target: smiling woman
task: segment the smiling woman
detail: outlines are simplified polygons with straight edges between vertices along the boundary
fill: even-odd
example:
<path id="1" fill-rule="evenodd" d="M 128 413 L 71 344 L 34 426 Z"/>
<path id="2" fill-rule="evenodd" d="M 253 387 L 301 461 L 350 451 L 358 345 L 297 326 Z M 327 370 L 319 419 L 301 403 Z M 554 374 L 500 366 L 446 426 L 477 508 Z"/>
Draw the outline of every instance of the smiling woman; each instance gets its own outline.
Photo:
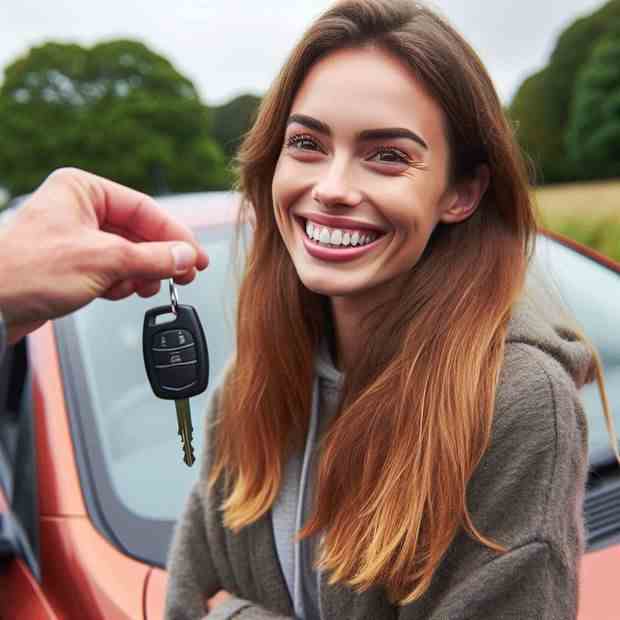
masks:
<path id="1" fill-rule="evenodd" d="M 175 534 L 169 560 L 168 618 L 296 618 L 315 619 L 576 618 L 578 563 L 585 547 L 582 505 L 587 463 L 587 431 L 578 389 L 596 375 L 602 387 L 600 363 L 592 345 L 563 313 L 538 314 L 525 282 L 537 230 L 526 170 L 490 78 L 471 47 L 440 17 L 414 0 L 340 0 L 308 29 L 275 81 L 238 153 L 238 187 L 244 199 L 240 225 L 249 211 L 256 218 L 238 303 L 236 351 L 210 401 L 200 481 L 194 486 Z"/>

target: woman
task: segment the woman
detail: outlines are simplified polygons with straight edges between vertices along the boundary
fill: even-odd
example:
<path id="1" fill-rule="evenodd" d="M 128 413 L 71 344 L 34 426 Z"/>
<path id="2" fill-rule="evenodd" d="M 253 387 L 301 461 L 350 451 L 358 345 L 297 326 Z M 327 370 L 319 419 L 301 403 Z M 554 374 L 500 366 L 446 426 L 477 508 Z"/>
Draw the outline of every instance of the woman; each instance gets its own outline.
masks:
<path id="1" fill-rule="evenodd" d="M 584 546 L 582 503 L 587 464 L 587 429 L 577 390 L 601 370 L 596 354 L 577 330 L 541 319 L 525 293 L 525 275 L 536 231 L 526 172 L 490 79 L 472 49 L 439 17 L 413 0 L 341 0 L 308 29 L 263 101 L 256 122 L 239 151 L 239 188 L 256 224 L 240 292 L 236 354 L 209 405 L 207 441 L 201 472 L 174 537 L 169 564 L 168 618 L 444 619 L 449 618 L 575 618 L 578 566 Z"/>

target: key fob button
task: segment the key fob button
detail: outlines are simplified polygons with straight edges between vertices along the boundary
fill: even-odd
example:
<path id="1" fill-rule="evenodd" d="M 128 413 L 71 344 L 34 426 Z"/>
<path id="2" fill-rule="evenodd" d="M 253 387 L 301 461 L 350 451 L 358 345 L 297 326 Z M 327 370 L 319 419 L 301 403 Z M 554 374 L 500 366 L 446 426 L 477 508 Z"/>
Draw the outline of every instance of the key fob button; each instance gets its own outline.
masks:
<path id="1" fill-rule="evenodd" d="M 177 329 L 175 330 L 169 330 L 155 334 L 152 339 L 153 347 L 157 349 L 172 349 L 195 343 L 191 333 L 187 330 Z"/>
<path id="2" fill-rule="evenodd" d="M 197 382 L 198 378 L 197 369 L 195 364 L 189 364 L 185 365 L 179 365 L 157 370 L 160 385 L 166 389 L 177 390 L 181 390 L 190 387 Z"/>
<path id="3" fill-rule="evenodd" d="M 173 349 L 169 351 L 160 351 L 154 350 L 153 355 L 154 363 L 158 366 L 175 364 L 197 360 L 196 346 L 190 346 L 188 347 L 175 350 Z"/>

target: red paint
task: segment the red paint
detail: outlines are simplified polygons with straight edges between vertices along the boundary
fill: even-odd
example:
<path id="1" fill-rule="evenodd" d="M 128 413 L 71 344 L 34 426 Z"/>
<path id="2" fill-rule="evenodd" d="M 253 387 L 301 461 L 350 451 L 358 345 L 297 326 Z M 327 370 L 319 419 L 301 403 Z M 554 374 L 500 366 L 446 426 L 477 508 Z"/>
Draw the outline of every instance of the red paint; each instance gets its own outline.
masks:
<path id="1" fill-rule="evenodd" d="M 618 601 L 617 594 L 620 575 L 620 544 L 605 549 L 585 554 L 581 564 L 579 584 L 579 599 L 578 620 L 618 620 L 620 616 L 620 605 Z"/>

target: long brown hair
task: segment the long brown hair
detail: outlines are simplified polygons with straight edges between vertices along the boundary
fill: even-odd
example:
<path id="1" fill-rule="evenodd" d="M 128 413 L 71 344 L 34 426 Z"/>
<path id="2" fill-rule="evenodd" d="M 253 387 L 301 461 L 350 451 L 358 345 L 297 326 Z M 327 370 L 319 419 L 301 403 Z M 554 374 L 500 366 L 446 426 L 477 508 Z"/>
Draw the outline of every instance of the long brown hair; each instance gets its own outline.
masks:
<path id="1" fill-rule="evenodd" d="M 286 123 L 294 97 L 312 64 L 335 50 L 373 45 L 387 51 L 406 64 L 444 110 L 451 153 L 451 182 L 471 177 L 480 163 L 490 168 L 490 184 L 476 212 L 468 219 L 453 226 L 439 223 L 398 297 L 373 308 L 360 325 L 362 358 L 346 374 L 338 412 L 322 440 L 313 514 L 299 535 L 324 534 L 318 566 L 330 572 L 330 583 L 342 582 L 361 591 L 378 584 L 384 585 L 392 601 L 404 605 L 424 595 L 434 572 L 461 526 L 480 542 L 502 553 L 505 549 L 476 530 L 466 506 L 466 486 L 489 443 L 494 412 L 496 388 L 504 356 L 506 332 L 513 305 L 521 293 L 537 230 L 535 212 L 530 199 L 528 173 L 491 81 L 475 52 L 445 20 L 414 0 L 340 0 L 314 22 L 293 51 L 262 102 L 256 120 L 237 153 L 238 188 L 243 198 L 238 226 L 251 214 L 255 224 L 238 300 L 236 355 L 223 382 L 210 485 L 223 477 L 225 482 L 224 523 L 236 532 L 268 512 L 279 492 L 284 465 L 293 452 L 302 448 L 310 417 L 315 352 L 330 320 L 327 299 L 303 287 L 278 230 L 272 202 L 272 181 L 284 138 Z"/>

